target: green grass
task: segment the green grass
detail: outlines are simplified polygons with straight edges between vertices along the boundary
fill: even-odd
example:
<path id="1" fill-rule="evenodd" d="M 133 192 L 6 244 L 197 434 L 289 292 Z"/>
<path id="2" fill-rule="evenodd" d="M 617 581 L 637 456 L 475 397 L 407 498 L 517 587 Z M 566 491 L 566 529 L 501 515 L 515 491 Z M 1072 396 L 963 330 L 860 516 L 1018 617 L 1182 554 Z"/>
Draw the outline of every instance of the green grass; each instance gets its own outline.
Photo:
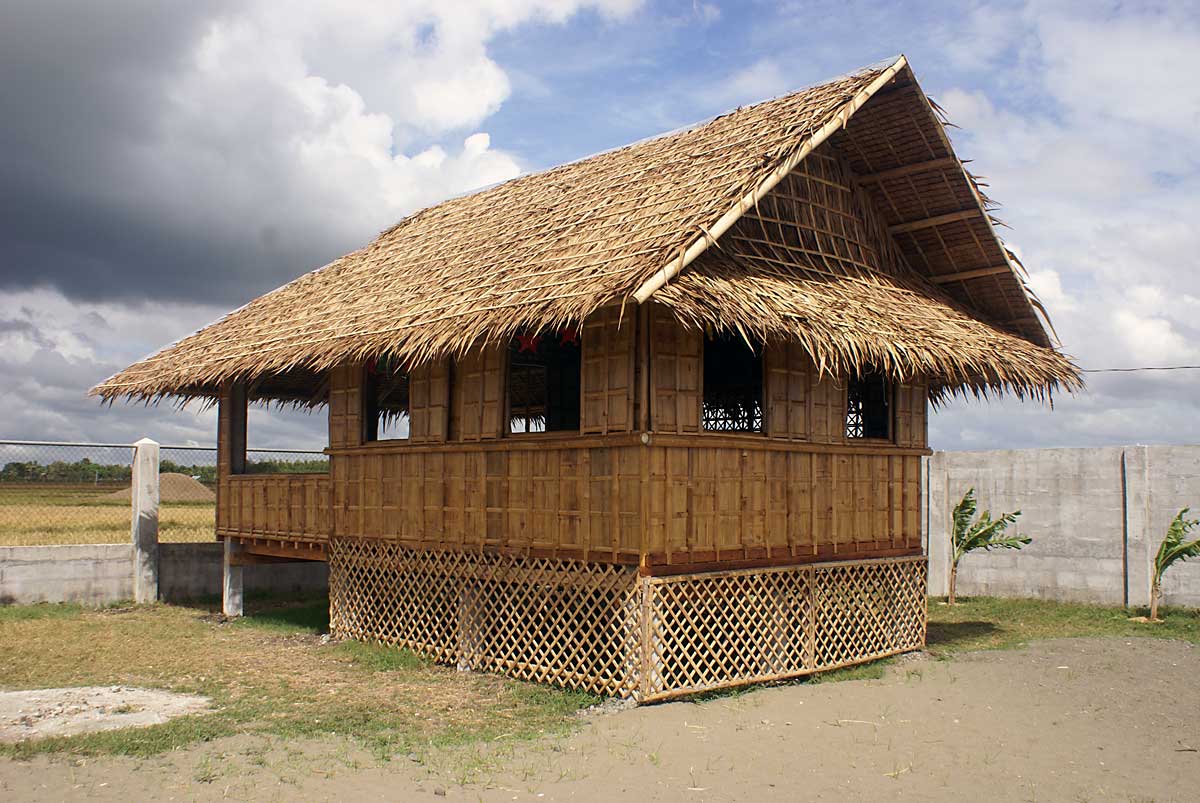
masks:
<path id="1" fill-rule="evenodd" d="M 322 643 L 328 624 L 326 599 L 251 599 L 248 616 L 228 623 L 210 606 L 127 606 L 96 610 L 72 605 L 0 606 L 0 644 L 21 646 L 0 651 L 0 687 L 11 689 L 88 685 L 134 685 L 208 695 L 216 706 L 212 713 L 179 718 L 163 725 L 0 747 L 0 754 L 21 758 L 48 752 L 148 756 L 233 734 L 257 734 L 281 739 L 339 737 L 364 746 L 380 758 L 462 747 L 472 757 L 493 739 L 511 740 L 564 732 L 577 722 L 576 711 L 598 701 L 593 696 L 437 666 L 408 651 L 355 642 Z M 1200 643 L 1200 613 L 1168 608 L 1162 625 L 1129 621 L 1144 611 L 1037 601 L 975 598 L 950 607 L 931 599 L 928 646 L 934 656 L 948 660 L 965 651 L 1014 648 L 1039 639 L 1075 637 L 1168 638 Z M 882 678 L 892 661 L 885 660 L 815 675 L 800 682 L 821 683 Z M 694 703 L 752 693 L 754 686 L 691 697 Z"/>
<path id="2" fill-rule="evenodd" d="M 598 701 L 592 696 L 515 682 L 488 674 L 463 673 L 429 663 L 406 651 L 355 643 L 323 643 L 320 634 L 327 628 L 327 600 L 262 600 L 241 620 L 226 623 L 212 608 L 157 605 L 94 610 L 71 606 L 40 605 L 0 608 L 0 644 L 21 644 L 21 650 L 0 649 L 0 687 L 8 689 L 90 685 L 129 685 L 203 694 L 214 700 L 214 712 L 178 718 L 162 725 L 0 746 L 0 754 L 23 759 L 41 753 L 153 755 L 234 734 L 256 734 L 283 739 L 338 737 L 352 740 L 380 758 L 473 745 L 501 736 L 511 740 L 566 731 L 576 722 L 575 712 Z"/>
<path id="3" fill-rule="evenodd" d="M 1028 600 L 985 598 L 960 599 L 959 604 L 950 607 L 932 598 L 929 603 L 928 650 L 936 656 L 946 656 L 965 651 L 1014 648 L 1034 640 L 1075 637 L 1164 638 L 1200 643 L 1200 611 L 1185 609 L 1166 609 L 1161 612 L 1164 620 L 1161 624 L 1130 621 L 1134 617 L 1147 615 L 1147 610 Z"/>
<path id="4" fill-rule="evenodd" d="M 350 641 L 338 645 L 339 651 L 351 661 L 373 672 L 388 672 L 409 670 L 422 667 L 428 663 L 426 659 L 408 650 L 389 647 L 384 645 L 363 643 L 355 641 Z"/>
<path id="5" fill-rule="evenodd" d="M 1036 600 L 985 598 L 960 598 L 958 605 L 949 606 L 936 599 L 929 599 L 927 649 L 934 657 L 948 659 L 962 652 L 1017 648 L 1037 640 L 1080 637 L 1145 638 L 1174 639 L 1200 644 L 1200 609 L 1164 609 L 1160 611 L 1165 621 L 1155 624 L 1130 620 L 1147 614 L 1149 610 L 1064 603 Z M 812 684 L 881 679 L 896 659 L 886 658 L 864 664 L 818 673 L 787 682 L 795 684 Z M 735 698 L 763 687 L 751 685 L 702 693 L 687 699 L 700 704 L 710 700 Z"/>

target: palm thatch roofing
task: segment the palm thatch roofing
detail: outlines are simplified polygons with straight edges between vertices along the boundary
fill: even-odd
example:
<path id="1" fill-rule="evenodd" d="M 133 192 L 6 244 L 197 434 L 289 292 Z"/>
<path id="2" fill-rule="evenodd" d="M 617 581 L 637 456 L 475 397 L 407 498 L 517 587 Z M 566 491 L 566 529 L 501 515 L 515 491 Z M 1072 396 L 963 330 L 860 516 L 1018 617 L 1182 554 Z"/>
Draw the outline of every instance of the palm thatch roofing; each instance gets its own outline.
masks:
<path id="1" fill-rule="evenodd" d="M 922 92 L 903 56 L 813 87 L 730 112 L 705 123 L 511 181 L 419 211 L 387 230 L 370 244 L 259 298 L 99 384 L 91 393 L 106 398 L 214 398 L 227 380 L 253 382 L 257 398 L 302 399 L 320 385 L 321 374 L 338 363 L 391 353 L 412 364 L 462 353 L 481 342 L 503 342 L 520 330 L 578 324 L 602 306 L 662 302 L 684 321 L 759 337 L 799 339 L 829 371 L 880 368 L 900 379 L 923 374 L 939 389 L 1042 395 L 1058 387 L 1080 387 L 1079 371 L 1053 347 L 1042 321 L 1046 314 L 1022 280 L 1019 267 L 996 235 L 987 199 L 952 151 L 938 111 Z M 846 204 L 869 207 L 874 229 L 853 236 L 811 222 L 813 209 L 839 218 Z M 790 203 L 791 235 L 754 237 L 747 226 L 766 226 L 763 207 Z M 813 165 L 835 163 L 838 175 L 813 178 Z M 794 183 L 817 182 L 805 195 Z"/>

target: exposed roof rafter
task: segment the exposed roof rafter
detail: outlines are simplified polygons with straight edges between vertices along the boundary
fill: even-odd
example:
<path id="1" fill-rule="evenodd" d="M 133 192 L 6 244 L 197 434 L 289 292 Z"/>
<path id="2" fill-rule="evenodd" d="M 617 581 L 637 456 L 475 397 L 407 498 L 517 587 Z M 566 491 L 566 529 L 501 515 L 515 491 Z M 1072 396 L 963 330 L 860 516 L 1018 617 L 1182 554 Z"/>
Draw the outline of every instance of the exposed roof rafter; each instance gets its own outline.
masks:
<path id="1" fill-rule="evenodd" d="M 940 275 L 935 275 L 927 277 L 930 282 L 936 284 L 944 284 L 959 281 L 963 281 L 995 275 L 1001 275 L 1012 272 L 1012 266 L 1004 264 Z"/>
<path id="2" fill-rule="evenodd" d="M 951 156 L 904 165 L 894 168 L 857 176 L 859 183 L 873 183 L 901 178 L 916 174 L 953 167 L 962 167 L 956 157 Z"/>
<path id="3" fill-rule="evenodd" d="M 907 233 L 945 224 L 967 220 L 978 216 L 981 210 L 977 208 L 971 208 L 911 221 L 907 221 L 889 226 L 888 230 L 892 234 Z"/>

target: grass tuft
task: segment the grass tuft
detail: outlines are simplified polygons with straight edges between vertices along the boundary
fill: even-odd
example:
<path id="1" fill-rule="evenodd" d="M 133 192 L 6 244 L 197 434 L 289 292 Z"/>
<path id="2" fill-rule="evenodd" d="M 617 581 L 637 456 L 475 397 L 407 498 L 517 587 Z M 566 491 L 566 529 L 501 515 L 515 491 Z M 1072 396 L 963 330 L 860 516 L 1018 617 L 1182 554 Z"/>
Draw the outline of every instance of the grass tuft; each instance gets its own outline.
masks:
<path id="1" fill-rule="evenodd" d="M 420 656 L 408 650 L 377 644 L 348 641 L 336 645 L 335 649 L 354 663 L 372 672 L 391 672 L 417 669 L 427 666 L 429 662 Z"/>

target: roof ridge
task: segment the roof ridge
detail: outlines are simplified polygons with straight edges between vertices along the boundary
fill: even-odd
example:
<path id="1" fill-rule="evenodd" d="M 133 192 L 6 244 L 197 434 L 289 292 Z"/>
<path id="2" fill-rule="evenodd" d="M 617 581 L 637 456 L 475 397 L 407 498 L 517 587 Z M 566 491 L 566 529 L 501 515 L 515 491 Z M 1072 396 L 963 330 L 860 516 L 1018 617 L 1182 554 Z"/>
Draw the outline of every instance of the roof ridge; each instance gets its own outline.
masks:
<path id="1" fill-rule="evenodd" d="M 658 290 L 702 253 L 797 166 L 836 131 L 846 126 L 853 115 L 885 85 L 909 65 L 906 58 L 902 53 L 893 63 L 883 69 L 872 81 L 839 107 L 837 111 L 816 131 L 810 134 L 797 150 L 785 158 L 749 192 L 739 199 L 730 209 L 708 228 L 701 227 L 701 234 L 694 239 L 689 246 L 641 284 L 631 295 L 639 304 L 644 303 Z M 864 69 L 850 76 L 867 75 L 872 69 Z"/>
<path id="2" fill-rule="evenodd" d="M 796 96 L 825 86 L 858 77 L 875 71 L 884 70 L 906 57 L 902 54 L 868 64 L 830 78 L 810 83 L 770 97 L 737 106 L 681 126 L 647 136 L 637 140 L 608 148 L 540 169 L 521 173 L 517 176 L 450 195 L 439 201 L 415 210 L 381 231 L 375 239 L 380 239 L 393 232 L 406 222 L 426 212 L 454 201 L 468 198 L 507 185 L 538 177 L 594 159 L 651 143 L 663 139 L 688 133 L 735 113 Z"/>

